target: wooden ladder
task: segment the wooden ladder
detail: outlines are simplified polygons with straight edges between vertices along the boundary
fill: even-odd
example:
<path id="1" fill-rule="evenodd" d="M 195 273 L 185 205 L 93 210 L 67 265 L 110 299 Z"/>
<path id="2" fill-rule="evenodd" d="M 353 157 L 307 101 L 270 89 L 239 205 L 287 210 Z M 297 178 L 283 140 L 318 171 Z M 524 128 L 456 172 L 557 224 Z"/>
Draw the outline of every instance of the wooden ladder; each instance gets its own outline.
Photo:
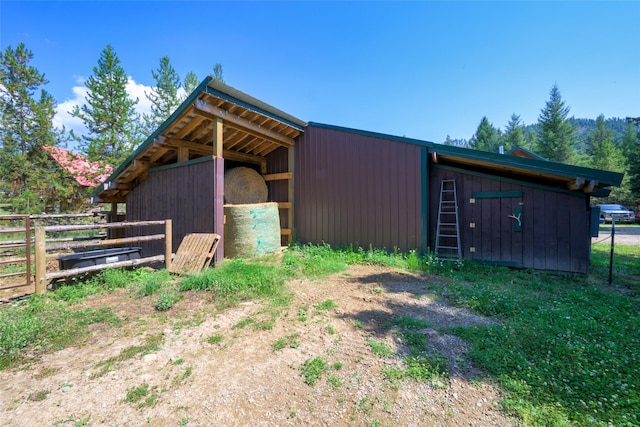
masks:
<path id="1" fill-rule="evenodd" d="M 458 210 L 456 186 L 455 180 L 442 180 L 441 185 L 437 226 L 436 235 L 435 254 L 438 260 L 457 261 L 461 261 L 461 248 L 458 218 Z"/>

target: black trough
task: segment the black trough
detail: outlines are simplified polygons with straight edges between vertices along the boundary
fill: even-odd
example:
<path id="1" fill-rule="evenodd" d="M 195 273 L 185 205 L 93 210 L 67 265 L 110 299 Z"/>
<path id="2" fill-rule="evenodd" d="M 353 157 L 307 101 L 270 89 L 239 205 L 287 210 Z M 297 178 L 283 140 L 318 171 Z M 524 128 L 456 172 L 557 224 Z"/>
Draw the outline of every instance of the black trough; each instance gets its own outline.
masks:
<path id="1" fill-rule="evenodd" d="M 59 270 L 65 270 L 86 267 L 96 265 L 113 263 L 141 258 L 140 253 L 142 248 L 138 247 L 132 247 L 128 248 L 115 248 L 82 252 L 58 257 L 59 265 Z"/>

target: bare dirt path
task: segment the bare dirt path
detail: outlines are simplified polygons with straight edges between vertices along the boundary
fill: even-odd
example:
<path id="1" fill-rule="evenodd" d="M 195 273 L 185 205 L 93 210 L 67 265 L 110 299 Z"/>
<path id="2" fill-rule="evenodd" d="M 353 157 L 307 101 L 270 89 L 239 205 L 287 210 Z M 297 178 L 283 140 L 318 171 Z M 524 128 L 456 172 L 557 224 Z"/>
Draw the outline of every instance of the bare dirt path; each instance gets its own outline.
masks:
<path id="1" fill-rule="evenodd" d="M 358 266 L 320 281 L 292 281 L 293 302 L 278 314 L 272 328 L 264 327 L 274 320 L 274 309 L 256 301 L 218 312 L 205 293 L 190 293 L 166 314 L 154 312 L 152 300 L 131 298 L 125 290 L 88 299 L 82 306 L 109 306 L 123 321 L 123 328 L 97 327 L 88 343 L 46 355 L 36 355 L 26 367 L 0 372 L 0 418 L 2 426 L 99 425 L 117 426 L 134 425 L 176 426 L 297 425 L 339 426 L 343 425 L 446 426 L 506 426 L 518 424 L 499 410 L 500 393 L 465 359 L 466 342 L 442 331 L 451 326 L 480 324 L 493 321 L 441 303 L 422 292 L 424 282 L 442 280 L 373 266 Z M 440 385 L 407 380 L 395 385 L 384 378 L 383 368 L 399 365 L 407 350 L 387 322 L 399 316 L 412 316 L 427 320 L 430 326 L 422 330 L 431 347 L 447 358 L 449 376 Z M 305 361 L 320 357 L 328 363 L 329 369 L 314 386 L 306 384 L 300 368 Z M 155 336 L 160 342 L 158 351 L 117 361 L 119 355 Z M 396 349 L 397 357 L 385 358 L 374 355 L 367 341 L 371 337 Z M 330 299 L 338 307 L 323 311 L 313 307 Z M 135 389 L 148 392 L 136 402 Z M 277 340 L 287 344 L 274 351 Z"/>

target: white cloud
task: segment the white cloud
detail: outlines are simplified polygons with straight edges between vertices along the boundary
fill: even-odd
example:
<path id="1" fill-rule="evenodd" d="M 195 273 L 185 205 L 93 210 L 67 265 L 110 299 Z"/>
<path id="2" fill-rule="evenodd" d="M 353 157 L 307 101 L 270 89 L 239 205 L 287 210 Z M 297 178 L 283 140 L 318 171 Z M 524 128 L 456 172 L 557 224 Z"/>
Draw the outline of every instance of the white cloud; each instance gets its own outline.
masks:
<path id="1" fill-rule="evenodd" d="M 80 107 L 86 103 L 86 97 L 88 90 L 84 84 L 85 78 L 79 77 L 76 81 L 77 85 L 72 88 L 73 97 L 62 102 L 57 105 L 56 112 L 53 121 L 54 126 L 60 128 L 63 126 L 68 130 L 72 130 L 77 135 L 84 135 L 87 131 L 83 123 L 80 119 L 68 113 L 76 106 Z M 126 90 L 130 98 L 134 100 L 138 98 L 138 102 L 135 106 L 136 111 L 139 115 L 151 113 L 151 103 L 146 97 L 145 92 L 149 93 L 154 88 L 136 82 L 130 75 L 126 86 Z"/>

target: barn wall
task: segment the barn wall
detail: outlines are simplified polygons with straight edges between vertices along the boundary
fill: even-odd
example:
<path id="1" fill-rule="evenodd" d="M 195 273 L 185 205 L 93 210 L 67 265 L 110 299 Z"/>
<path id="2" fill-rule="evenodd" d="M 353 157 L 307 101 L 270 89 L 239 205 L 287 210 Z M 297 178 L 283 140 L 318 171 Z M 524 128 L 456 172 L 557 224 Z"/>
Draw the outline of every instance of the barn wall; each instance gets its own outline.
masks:
<path id="1" fill-rule="evenodd" d="M 395 248 L 405 251 L 412 249 L 421 249 L 422 233 L 421 201 L 422 183 L 421 164 L 423 147 L 362 134 L 310 125 L 296 143 L 294 169 L 295 206 L 294 219 L 297 240 L 304 243 L 326 243 L 339 246 L 352 244 L 367 248 L 371 246 L 391 250 Z"/>
<path id="2" fill-rule="evenodd" d="M 280 147 L 266 156 L 267 160 L 267 174 L 290 172 L 289 159 L 289 153 L 288 149 L 284 147 Z M 267 181 L 268 193 L 268 201 L 275 202 L 289 202 L 289 180 Z M 279 213 L 280 219 L 280 224 L 281 228 L 291 228 L 292 224 L 289 224 L 288 209 L 280 209 Z M 287 239 L 283 237 L 283 245 Z"/>
<path id="3" fill-rule="evenodd" d="M 216 194 L 221 207 L 223 163 L 222 159 L 210 159 L 208 160 L 149 172 L 148 178 L 127 195 L 127 217 L 128 221 L 143 220 L 157 220 L 172 219 L 173 233 L 173 252 L 175 252 L 186 234 L 197 232 L 215 232 L 223 236 L 221 226 L 223 211 L 220 212 L 217 227 L 215 223 L 215 214 Z M 164 254 L 164 241 L 146 243 L 142 245 L 145 256 Z M 152 234 L 165 232 L 163 227 L 145 227 L 138 233 Z M 223 248 L 223 241 L 218 244 L 218 251 Z"/>
<path id="4" fill-rule="evenodd" d="M 435 165 L 430 170 L 430 189 L 429 204 L 431 208 L 430 224 L 431 248 L 435 242 L 440 188 L 442 179 L 452 179 L 456 180 L 462 249 L 464 258 L 534 269 L 568 272 L 587 273 L 589 264 L 589 248 L 590 244 L 589 229 L 590 214 L 586 195 L 551 190 L 522 184 L 515 181 L 503 180 L 453 169 L 442 168 Z M 495 193 L 521 191 L 523 197 L 502 197 L 476 198 L 474 203 L 470 202 L 474 192 Z M 514 231 L 514 219 L 508 218 L 518 206 L 522 208 L 522 231 Z"/>

